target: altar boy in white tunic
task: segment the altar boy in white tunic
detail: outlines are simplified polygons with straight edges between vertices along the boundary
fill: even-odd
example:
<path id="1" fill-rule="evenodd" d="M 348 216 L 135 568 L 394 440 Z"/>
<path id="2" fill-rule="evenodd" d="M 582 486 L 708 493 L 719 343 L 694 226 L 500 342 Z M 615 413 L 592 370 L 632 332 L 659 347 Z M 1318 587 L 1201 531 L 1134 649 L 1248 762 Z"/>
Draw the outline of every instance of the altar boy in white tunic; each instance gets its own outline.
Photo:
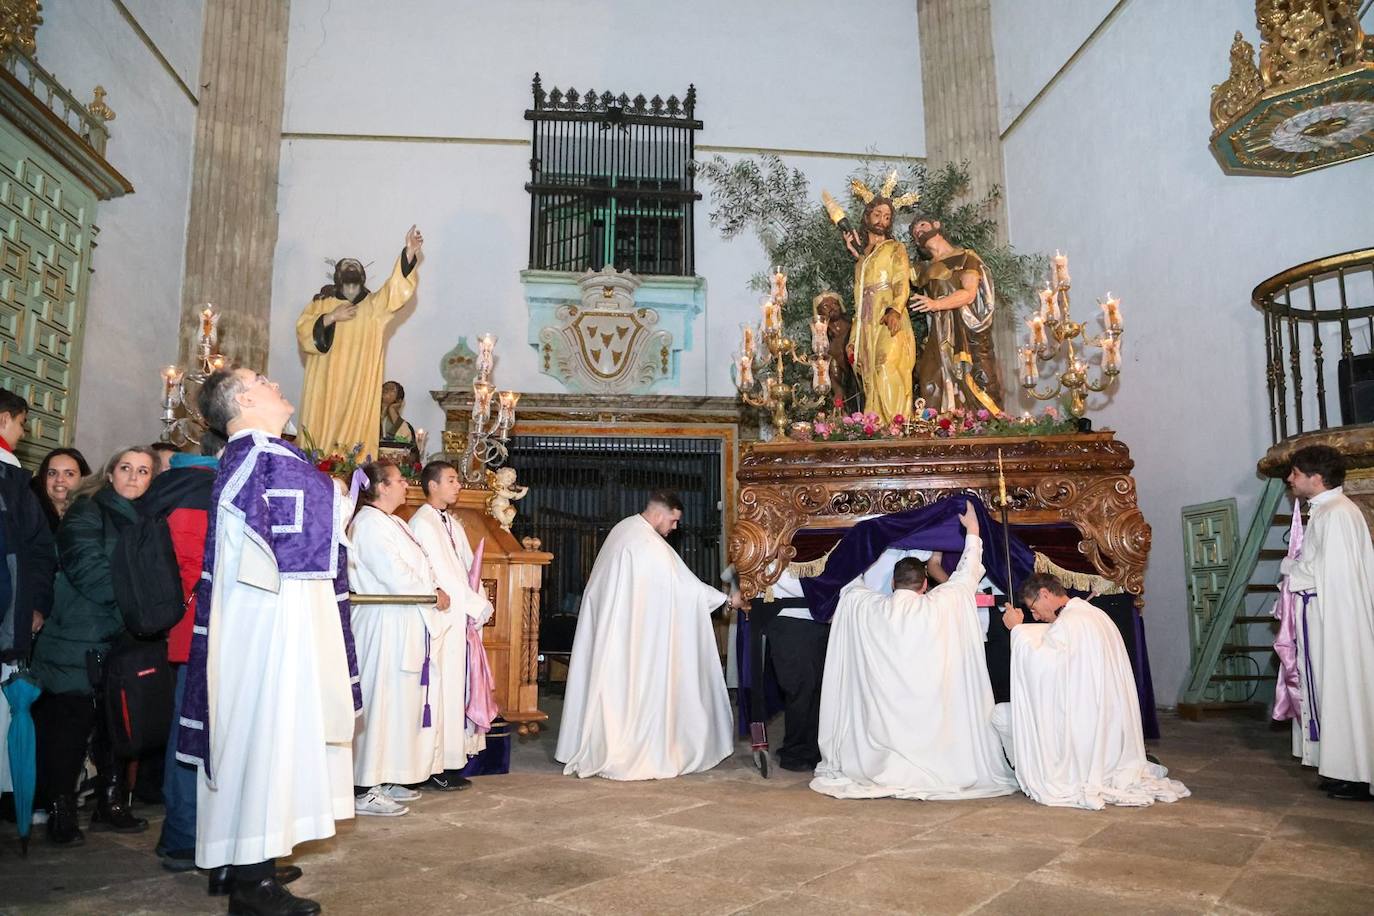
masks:
<path id="1" fill-rule="evenodd" d="M 288 854 L 296 844 L 334 835 L 335 821 L 353 817 L 351 748 L 358 698 L 350 630 L 342 536 L 352 504 L 340 488 L 279 435 L 294 409 L 273 382 L 246 368 L 215 371 L 202 385 L 198 407 L 210 427 L 228 435 L 213 490 L 178 739 L 178 759 L 199 766 L 195 864 L 208 869 L 231 866 L 229 912 L 306 914 L 320 911 L 316 902 L 292 896 L 281 884 L 300 872 L 275 867 L 275 857 Z"/>
<path id="2" fill-rule="evenodd" d="M 1009 604 L 1004 607 L 1002 624 L 1011 631 L 1011 702 L 998 705 L 995 720 L 1002 732 L 1023 793 L 1043 805 L 1099 810 L 1106 805 L 1147 806 L 1157 801 L 1174 802 L 1191 794 L 1182 783 L 1168 778 L 1166 769 L 1146 759 L 1137 691 L 1130 660 L 1119 632 L 1107 615 L 1083 599 L 1069 597 L 1057 577 L 1037 572 L 1022 583 L 1019 593 L 1038 623 L 1025 623 L 1023 612 Z"/>
<path id="3" fill-rule="evenodd" d="M 435 775 L 424 785 L 441 791 L 469 788 L 471 781 L 458 775 L 469 759 L 485 748 L 485 735 L 466 718 L 467 690 L 469 683 L 469 645 L 466 628 L 481 628 L 495 611 L 485 596 L 471 587 L 469 577 L 474 558 L 472 548 L 461 522 L 448 510 L 456 503 L 463 484 L 454 465 L 444 461 L 432 461 L 423 468 L 420 479 L 427 501 L 410 517 L 409 526 L 431 560 L 438 586 L 448 594 L 452 603 L 450 614 L 440 615 L 433 654 L 437 661 L 439 703 L 436 717 L 444 772 Z"/>
<path id="4" fill-rule="evenodd" d="M 1366 522 L 1358 506 L 1344 494 L 1345 461 L 1338 451 L 1326 446 L 1309 446 L 1294 452 L 1288 482 L 1295 496 L 1307 500 L 1310 516 L 1299 559 L 1284 559 L 1281 571 L 1288 577 L 1288 589 L 1298 597 L 1297 626 L 1301 656 L 1298 660 L 1309 748 L 1330 797 L 1345 800 L 1371 800 L 1370 783 L 1374 776 L 1374 549 Z"/>
<path id="5" fill-rule="evenodd" d="M 655 491 L 643 512 L 622 520 L 611 530 L 597 557 L 584 591 L 569 668 L 565 701 L 555 758 L 566 764 L 564 774 L 625 780 L 664 779 L 712 768 L 731 753 L 733 744 L 731 712 L 709 614 L 729 601 L 742 603 L 699 581 L 665 539 L 677 526 L 684 508 L 675 493 Z"/>
<path id="6" fill-rule="evenodd" d="M 349 580 L 354 593 L 377 595 L 436 595 L 436 604 L 353 604 L 352 613 L 360 667 L 363 702 L 362 723 L 354 739 L 354 783 L 367 790 L 355 799 L 356 812 L 361 815 L 398 816 L 409 810 L 399 803 L 418 799 L 419 795 L 405 785 L 422 783 L 443 768 L 431 704 L 432 636 L 438 626 L 435 617 L 447 614 L 450 604 L 447 594 L 437 587 L 428 557 L 406 523 L 393 514 L 406 500 L 406 483 L 394 463 L 381 461 L 364 466 L 369 485 L 359 494 L 361 505 L 350 526 Z"/>
<path id="7" fill-rule="evenodd" d="M 810 785 L 814 791 L 840 798 L 960 799 L 1008 795 L 1017 787 L 991 722 L 993 701 L 974 596 L 984 573 L 978 519 L 970 504 L 959 518 L 966 531 L 965 548 L 955 571 L 946 582 L 928 591 L 926 563 L 914 556 L 900 560 L 893 568 L 893 594 L 884 596 L 856 580 L 842 594 L 832 624 L 823 683 L 820 724 L 821 762 Z"/>

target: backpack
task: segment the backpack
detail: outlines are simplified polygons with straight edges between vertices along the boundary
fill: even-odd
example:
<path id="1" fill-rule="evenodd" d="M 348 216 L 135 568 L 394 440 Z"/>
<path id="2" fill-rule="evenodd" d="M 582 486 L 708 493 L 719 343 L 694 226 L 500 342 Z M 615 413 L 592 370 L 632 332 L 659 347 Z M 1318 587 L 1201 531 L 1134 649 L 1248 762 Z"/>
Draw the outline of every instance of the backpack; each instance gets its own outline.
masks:
<path id="1" fill-rule="evenodd" d="M 141 517 L 121 533 L 111 559 L 112 584 L 116 603 L 120 610 L 127 629 L 136 637 L 149 638 L 163 635 L 181 620 L 189 603 L 183 589 L 175 551 L 165 512 Z"/>
<path id="2" fill-rule="evenodd" d="M 168 662 L 164 640 L 140 641 L 126 639 L 113 645 L 105 662 L 103 688 L 106 723 L 114 756 L 121 760 L 135 759 L 166 746 L 174 716 L 175 677 Z"/>

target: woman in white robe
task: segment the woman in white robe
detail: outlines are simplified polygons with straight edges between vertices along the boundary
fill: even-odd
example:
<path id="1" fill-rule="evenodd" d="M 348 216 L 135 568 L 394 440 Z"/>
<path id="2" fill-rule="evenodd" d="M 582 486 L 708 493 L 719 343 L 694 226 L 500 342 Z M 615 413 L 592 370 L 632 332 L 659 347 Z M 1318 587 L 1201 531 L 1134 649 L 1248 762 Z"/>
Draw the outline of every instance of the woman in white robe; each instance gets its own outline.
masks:
<path id="1" fill-rule="evenodd" d="M 393 514 L 405 499 L 406 485 L 397 468 L 388 462 L 368 465 L 369 486 L 361 493 L 361 505 L 350 527 L 349 579 L 352 590 L 359 595 L 438 595 L 437 605 L 353 603 L 352 620 L 360 671 L 363 700 L 363 719 L 354 739 L 354 784 L 372 789 L 356 800 L 357 813 L 396 816 L 407 809 L 384 801 L 411 801 L 419 796 L 404 785 L 418 784 L 443 768 L 431 706 L 432 687 L 427 676 L 436 620 L 448 607 L 447 595 L 437 588 L 427 555 L 404 521 Z"/>
<path id="2" fill-rule="evenodd" d="M 1174 802 L 1191 794 L 1181 782 L 1167 778 L 1167 769 L 1146 759 L 1137 690 L 1129 658 L 1119 632 L 1108 616 L 1083 599 L 1069 598 L 1055 577 L 1040 573 L 1026 580 L 1021 593 L 1040 623 L 1023 623 L 1021 611 L 1008 607 L 1002 622 L 1012 630 L 1011 703 L 999 705 L 996 721 L 1002 731 L 1010 731 L 1009 749 L 1019 785 L 1027 796 L 1044 805 L 1099 810 L 1106 805 L 1147 806 L 1157 801 Z M 1004 715 L 1010 705 L 1009 727 Z"/>
<path id="3" fill-rule="evenodd" d="M 427 501 L 410 518 L 409 527 L 430 558 L 438 586 L 451 597 L 451 613 L 439 615 L 432 654 L 437 661 L 439 703 L 435 723 L 438 730 L 444 770 L 461 771 L 470 757 L 480 753 L 486 743 L 484 734 L 471 725 L 465 717 L 468 677 L 466 626 L 483 627 L 495 611 L 485 595 L 470 588 L 469 577 L 474 558 L 470 541 L 460 521 L 447 509 L 456 503 L 462 484 L 456 469 L 451 463 L 435 461 L 426 466 L 421 475 Z"/>

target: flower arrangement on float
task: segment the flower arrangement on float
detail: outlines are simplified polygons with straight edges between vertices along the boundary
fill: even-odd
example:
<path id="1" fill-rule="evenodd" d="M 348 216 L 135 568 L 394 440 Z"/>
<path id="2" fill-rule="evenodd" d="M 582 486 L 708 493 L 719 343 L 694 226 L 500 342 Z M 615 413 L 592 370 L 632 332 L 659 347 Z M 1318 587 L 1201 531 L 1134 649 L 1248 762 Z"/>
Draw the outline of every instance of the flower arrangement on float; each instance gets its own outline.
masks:
<path id="1" fill-rule="evenodd" d="M 358 468 L 372 460 L 370 455 L 362 456 L 363 443 L 357 443 L 347 453 L 329 452 L 309 444 L 302 449 L 312 464 L 318 469 L 332 476 L 347 481 Z M 403 478 L 410 484 L 418 484 L 423 466 L 418 460 L 403 460 L 395 462 Z"/>
<path id="2" fill-rule="evenodd" d="M 1079 426 L 1073 417 L 1063 417 L 1055 406 L 1049 406 L 1036 416 L 1028 412 L 1018 416 L 981 409 L 955 408 L 943 411 L 925 407 L 923 400 L 917 400 L 910 417 L 898 415 L 885 425 L 875 413 L 818 414 L 810 424 L 794 424 L 793 437 L 815 441 L 882 440 L 908 438 L 945 438 L 1058 435 L 1076 432 Z M 836 399 L 836 408 L 842 408 L 842 402 Z"/>

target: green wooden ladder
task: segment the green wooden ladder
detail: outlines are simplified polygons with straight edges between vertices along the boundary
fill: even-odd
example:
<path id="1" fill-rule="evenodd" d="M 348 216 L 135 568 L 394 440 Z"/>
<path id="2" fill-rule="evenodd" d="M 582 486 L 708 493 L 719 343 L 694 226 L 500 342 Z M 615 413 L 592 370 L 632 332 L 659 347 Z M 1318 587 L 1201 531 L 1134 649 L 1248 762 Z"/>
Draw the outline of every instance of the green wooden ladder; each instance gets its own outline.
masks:
<path id="1" fill-rule="evenodd" d="M 1244 681 L 1267 683 L 1276 679 L 1272 656 L 1272 636 L 1278 621 L 1269 616 L 1267 604 L 1278 592 L 1276 567 L 1256 575 L 1261 562 L 1280 561 L 1286 554 L 1286 549 L 1266 545 L 1276 539 L 1275 530 L 1285 534 L 1292 521 L 1291 514 L 1280 514 L 1287 487 L 1282 479 L 1268 479 L 1265 484 L 1247 532 L 1236 553 L 1231 572 L 1215 611 L 1203 635 L 1200 651 L 1178 702 L 1178 712 L 1185 719 L 1200 719 L 1205 712 L 1255 708 L 1255 704 L 1247 702 L 1207 702 L 1205 694 L 1213 685 Z M 1241 655 L 1264 657 L 1255 674 L 1230 673 L 1220 671 L 1222 659 Z M 1266 606 L 1262 609 L 1251 607 L 1253 596 L 1263 596 Z M 1249 635 L 1255 627 L 1262 627 L 1267 636 L 1253 639 Z"/>

